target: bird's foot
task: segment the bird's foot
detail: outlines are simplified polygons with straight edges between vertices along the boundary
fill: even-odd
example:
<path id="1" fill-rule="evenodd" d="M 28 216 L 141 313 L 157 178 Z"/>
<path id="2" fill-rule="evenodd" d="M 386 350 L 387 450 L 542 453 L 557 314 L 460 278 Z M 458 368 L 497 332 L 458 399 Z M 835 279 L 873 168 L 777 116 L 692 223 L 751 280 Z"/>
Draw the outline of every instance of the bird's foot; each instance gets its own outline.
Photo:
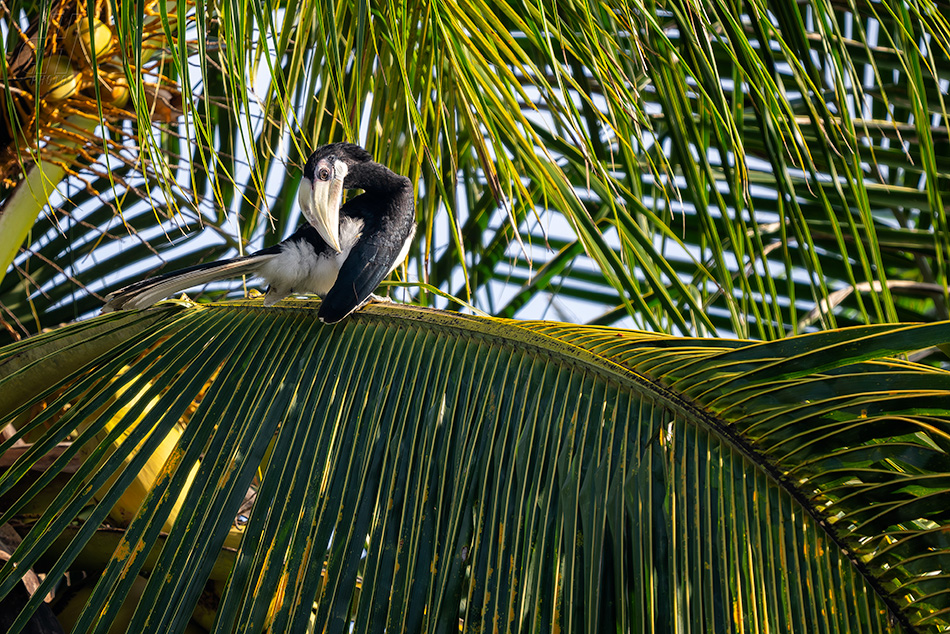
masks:
<path id="1" fill-rule="evenodd" d="M 371 293 L 367 299 L 364 304 L 372 302 L 379 303 L 394 303 L 392 299 L 387 296 L 382 296 Z"/>
<path id="2" fill-rule="evenodd" d="M 372 303 L 386 303 L 390 304 L 395 303 L 387 296 L 382 296 L 371 293 L 366 299 L 357 306 L 354 310 L 358 310 Z"/>

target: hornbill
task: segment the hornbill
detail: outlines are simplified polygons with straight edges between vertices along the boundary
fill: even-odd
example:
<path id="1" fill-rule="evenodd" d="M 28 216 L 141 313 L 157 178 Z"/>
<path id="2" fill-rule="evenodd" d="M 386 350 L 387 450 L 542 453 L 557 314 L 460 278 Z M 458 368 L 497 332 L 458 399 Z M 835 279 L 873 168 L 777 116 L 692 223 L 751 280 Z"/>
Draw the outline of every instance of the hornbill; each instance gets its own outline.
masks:
<path id="1" fill-rule="evenodd" d="M 194 286 L 244 275 L 260 276 L 269 283 L 263 305 L 271 305 L 293 293 L 314 293 L 323 298 L 318 315 L 321 321 L 331 323 L 339 321 L 368 300 L 375 289 L 406 257 L 415 231 L 415 214 L 411 181 L 374 161 L 369 153 L 357 144 L 335 143 L 319 147 L 308 159 L 297 199 L 307 222 L 281 243 L 246 256 L 197 265 L 144 280 L 115 291 L 107 297 L 103 312 L 147 307 L 164 298 Z M 344 189 L 362 189 L 362 193 L 341 206 Z"/>

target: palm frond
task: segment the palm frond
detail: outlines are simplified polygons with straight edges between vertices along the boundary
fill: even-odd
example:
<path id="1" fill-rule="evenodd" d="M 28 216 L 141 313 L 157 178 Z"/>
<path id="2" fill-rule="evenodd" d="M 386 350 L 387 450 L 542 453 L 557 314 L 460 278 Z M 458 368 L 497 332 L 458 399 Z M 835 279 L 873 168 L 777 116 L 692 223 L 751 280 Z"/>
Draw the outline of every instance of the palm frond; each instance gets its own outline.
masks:
<path id="1" fill-rule="evenodd" d="M 187 265 L 220 254 L 203 251 L 209 241 L 242 252 L 275 242 L 291 232 L 298 218 L 293 201 L 301 159 L 317 144 L 343 138 L 362 142 L 383 162 L 418 183 L 421 236 L 407 270 L 415 278 L 498 315 L 539 314 L 547 304 L 581 322 L 620 323 L 673 333 L 745 335 L 770 340 L 813 327 L 947 318 L 947 237 L 942 200 L 950 172 L 946 100 L 941 85 L 949 75 L 950 30 L 939 14 L 913 4 L 715 2 L 700 9 L 693 3 L 578 3 L 556 12 L 530 3 L 337 3 L 330 12 L 308 0 L 286 11 L 257 0 L 240 16 L 227 6 L 215 15 L 182 3 L 176 14 L 184 34 L 171 41 L 163 72 L 197 91 L 184 100 L 185 117 L 155 134 L 144 117 L 135 119 L 138 132 L 156 140 L 144 154 L 148 204 L 168 211 L 154 217 L 147 241 L 158 254 L 172 241 L 181 248 L 170 262 L 145 249 L 129 254 L 101 289 L 106 292 L 146 271 Z M 27 258 L 59 262 L 63 256 L 34 241 L 0 290 L 9 332 L 21 334 L 16 322 L 56 323 L 64 305 L 48 302 L 27 276 Z M 81 315 L 94 302 L 78 283 L 65 279 L 62 293 Z M 895 281 L 936 285 L 943 292 L 909 297 L 892 293 Z M 121 247 L 108 239 L 76 262 L 102 262 Z M 91 185 L 110 201 L 109 176 Z M 442 299 L 419 292 L 417 302 L 443 307 Z M 838 290 L 878 288 L 831 301 Z M 61 211 L 84 216 L 67 203 Z"/>
<path id="2" fill-rule="evenodd" d="M 761 343 L 736 340 L 684 339 L 612 328 L 467 317 L 409 307 L 371 306 L 335 328 L 318 324 L 313 303 L 294 301 L 270 310 L 254 302 L 112 314 L 54 331 L 0 350 L 1 425 L 13 424 L 17 434 L 0 446 L 0 456 L 21 440 L 30 444 L 0 475 L 1 522 L 17 522 L 27 535 L 0 575 L 0 593 L 7 593 L 30 567 L 47 573 L 30 609 L 93 547 L 114 549 L 105 569 L 86 570 L 93 588 L 75 628 L 105 632 L 134 586 L 137 607 L 129 627 L 137 631 L 183 631 L 200 602 L 217 606 L 213 631 L 316 630 L 483 631 L 487 628 L 644 631 L 701 628 L 705 631 L 890 631 L 895 619 L 908 632 L 940 632 L 948 626 L 947 478 L 950 473 L 950 373 L 895 357 L 950 340 L 950 324 L 868 326 Z M 128 514 L 122 494 L 158 454 L 148 492 Z M 58 456 L 44 472 L 32 467 L 59 444 Z M 258 501 L 236 532 L 250 488 Z M 171 433 L 175 447 L 158 452 Z"/>

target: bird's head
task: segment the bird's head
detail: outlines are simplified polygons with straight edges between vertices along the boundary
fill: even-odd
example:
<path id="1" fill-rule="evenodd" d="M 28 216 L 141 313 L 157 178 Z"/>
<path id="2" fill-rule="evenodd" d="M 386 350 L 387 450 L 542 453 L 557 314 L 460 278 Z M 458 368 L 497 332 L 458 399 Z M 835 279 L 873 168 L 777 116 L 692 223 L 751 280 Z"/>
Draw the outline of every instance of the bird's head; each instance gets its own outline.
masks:
<path id="1" fill-rule="evenodd" d="M 349 143 L 335 143 L 319 147 L 309 158 L 304 169 L 303 179 L 297 196 L 303 214 L 310 224 L 316 229 L 326 242 L 338 252 L 342 251 L 339 238 L 339 214 L 344 189 L 355 187 L 346 179 L 352 168 L 360 164 L 372 162 L 372 156 L 360 146 Z"/>

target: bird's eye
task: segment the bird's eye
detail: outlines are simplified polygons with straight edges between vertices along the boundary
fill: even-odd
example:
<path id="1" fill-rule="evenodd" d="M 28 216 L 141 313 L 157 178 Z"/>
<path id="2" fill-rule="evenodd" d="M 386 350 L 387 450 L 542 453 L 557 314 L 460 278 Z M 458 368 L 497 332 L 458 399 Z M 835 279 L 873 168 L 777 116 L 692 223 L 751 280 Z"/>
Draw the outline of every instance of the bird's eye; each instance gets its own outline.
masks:
<path id="1" fill-rule="evenodd" d="M 322 181 L 329 180 L 331 173 L 328 168 L 324 167 L 318 171 L 318 178 Z"/>

